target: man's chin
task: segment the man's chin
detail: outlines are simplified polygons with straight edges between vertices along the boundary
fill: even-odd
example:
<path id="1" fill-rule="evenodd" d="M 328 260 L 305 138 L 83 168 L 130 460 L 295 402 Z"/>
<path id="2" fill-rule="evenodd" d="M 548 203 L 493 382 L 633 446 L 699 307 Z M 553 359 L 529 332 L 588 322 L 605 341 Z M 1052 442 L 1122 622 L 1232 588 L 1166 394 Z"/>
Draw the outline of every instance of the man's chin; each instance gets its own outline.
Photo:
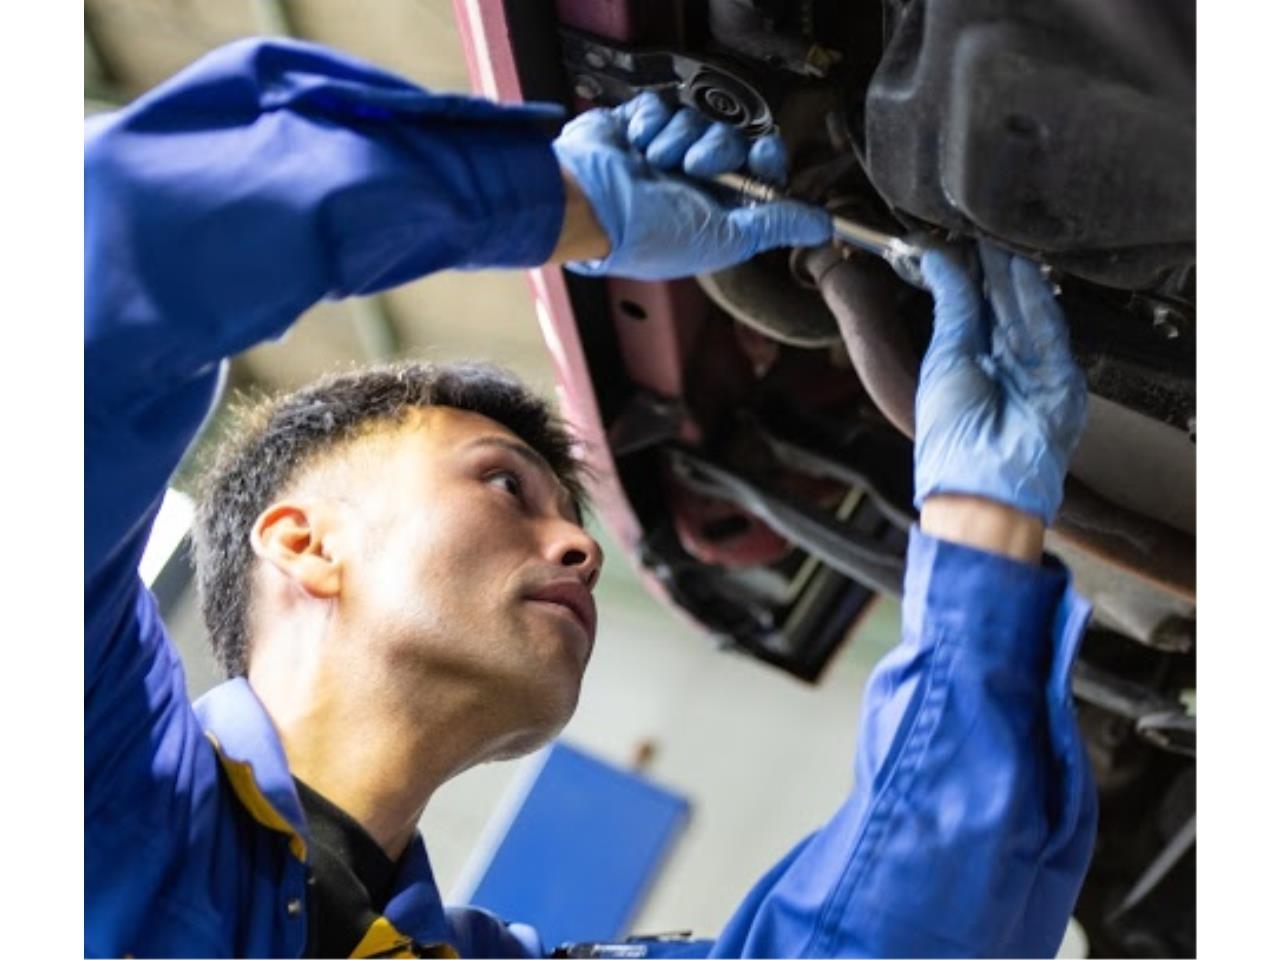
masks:
<path id="1" fill-rule="evenodd" d="M 529 644 L 528 649 L 537 650 L 537 656 L 549 660 L 549 668 L 567 667 L 580 683 L 594 649 L 594 638 L 581 621 L 565 608 L 560 605 L 525 601 L 522 608 L 526 618 L 522 626 L 526 631 L 525 642 Z"/>
<path id="2" fill-rule="evenodd" d="M 514 693 L 503 705 L 511 715 L 513 731 L 503 746 L 502 759 L 511 759 L 529 754 L 543 747 L 559 735 L 571 719 L 577 708 L 580 690 L 580 677 L 576 677 L 570 682 L 539 684 L 522 683 L 519 693 Z"/>
<path id="3" fill-rule="evenodd" d="M 521 730 L 506 741 L 493 757 L 494 760 L 509 760 L 518 759 L 535 752 L 548 744 L 556 738 L 568 723 L 568 717 L 564 721 L 549 727 Z"/>

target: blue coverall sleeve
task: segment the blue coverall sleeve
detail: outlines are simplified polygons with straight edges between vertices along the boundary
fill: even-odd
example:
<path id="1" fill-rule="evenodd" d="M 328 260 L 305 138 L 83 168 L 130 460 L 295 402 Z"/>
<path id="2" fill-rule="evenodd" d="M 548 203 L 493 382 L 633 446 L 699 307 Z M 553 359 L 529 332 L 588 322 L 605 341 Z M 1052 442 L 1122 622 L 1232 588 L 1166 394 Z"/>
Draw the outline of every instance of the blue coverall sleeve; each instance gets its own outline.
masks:
<path id="1" fill-rule="evenodd" d="M 712 956 L 1053 956 L 1060 943 L 1091 855 L 1097 816 L 1096 795 L 1070 697 L 1070 668 L 1090 609 L 1070 589 L 1066 571 L 1054 562 L 1040 568 L 930 537 L 915 529 L 910 540 L 901 642 L 877 667 L 867 687 L 852 793 L 832 819 L 788 854 L 750 893 L 712 949 Z"/>
<path id="2" fill-rule="evenodd" d="M 557 240 L 565 209 L 562 178 L 541 121 L 558 115 L 558 107 L 505 107 L 459 96 L 434 95 L 365 64 L 308 44 L 254 40 L 234 44 L 212 53 L 120 112 L 90 119 L 85 142 L 85 707 L 86 895 L 113 924 L 163 926 L 164 916 L 130 914 L 162 908 L 135 896 L 152 869 L 157 890 L 164 890 L 165 845 L 194 850 L 209 829 L 216 764 L 187 701 L 180 663 L 136 568 L 168 479 L 210 408 L 220 360 L 284 331 L 299 314 L 321 298 L 375 292 L 443 268 L 532 266 L 546 260 Z M 192 951 L 210 950 L 219 933 L 210 930 L 208 940 L 190 939 Z M 104 900 L 128 890 L 131 904 L 107 905 Z M 95 943 L 114 943 L 112 931 L 94 930 Z M 109 882 L 121 871 L 132 871 L 125 886 Z"/>
<path id="3" fill-rule="evenodd" d="M 90 122 L 85 149 L 86 580 L 136 536 L 205 413 L 219 360 L 283 332 L 298 315 L 321 298 L 375 292 L 444 268 L 536 265 L 552 252 L 563 217 L 564 195 L 558 164 L 537 121 L 558 114 L 556 107 L 505 107 L 466 97 L 434 95 L 356 61 L 307 44 L 254 40 L 218 49 L 124 110 Z"/>

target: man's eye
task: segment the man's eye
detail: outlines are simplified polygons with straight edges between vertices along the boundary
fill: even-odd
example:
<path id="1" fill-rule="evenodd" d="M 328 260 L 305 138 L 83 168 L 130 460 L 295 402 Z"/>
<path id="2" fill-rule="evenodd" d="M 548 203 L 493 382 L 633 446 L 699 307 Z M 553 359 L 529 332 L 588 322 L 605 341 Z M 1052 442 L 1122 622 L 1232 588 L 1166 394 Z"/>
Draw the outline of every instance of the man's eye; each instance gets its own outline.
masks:
<path id="1" fill-rule="evenodd" d="M 492 473 L 486 478 L 486 482 L 501 486 L 509 493 L 518 499 L 522 497 L 523 489 L 520 477 L 512 471 L 504 470 Z"/>

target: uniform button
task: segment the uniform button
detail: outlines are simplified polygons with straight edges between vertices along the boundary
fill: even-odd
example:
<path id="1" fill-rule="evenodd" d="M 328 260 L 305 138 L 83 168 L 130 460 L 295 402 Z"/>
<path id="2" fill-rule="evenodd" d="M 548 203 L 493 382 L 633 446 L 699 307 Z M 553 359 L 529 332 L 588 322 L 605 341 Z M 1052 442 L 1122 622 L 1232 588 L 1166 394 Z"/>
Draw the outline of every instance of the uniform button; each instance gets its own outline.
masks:
<path id="1" fill-rule="evenodd" d="M 286 912 L 289 916 L 294 917 L 298 916 L 302 913 L 303 904 L 300 898 L 290 898 L 286 904 Z"/>

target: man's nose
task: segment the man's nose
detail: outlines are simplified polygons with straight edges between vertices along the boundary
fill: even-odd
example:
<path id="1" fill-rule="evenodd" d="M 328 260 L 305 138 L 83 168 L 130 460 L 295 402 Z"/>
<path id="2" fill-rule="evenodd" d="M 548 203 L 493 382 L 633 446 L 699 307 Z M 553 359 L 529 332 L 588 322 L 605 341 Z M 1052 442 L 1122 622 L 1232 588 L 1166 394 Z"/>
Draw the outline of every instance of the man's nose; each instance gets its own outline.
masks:
<path id="1" fill-rule="evenodd" d="M 557 535 L 551 550 L 552 557 L 559 566 L 571 568 L 574 573 L 588 589 L 593 588 L 598 578 L 603 562 L 603 554 L 599 543 L 582 528 L 571 522 L 558 525 Z"/>

